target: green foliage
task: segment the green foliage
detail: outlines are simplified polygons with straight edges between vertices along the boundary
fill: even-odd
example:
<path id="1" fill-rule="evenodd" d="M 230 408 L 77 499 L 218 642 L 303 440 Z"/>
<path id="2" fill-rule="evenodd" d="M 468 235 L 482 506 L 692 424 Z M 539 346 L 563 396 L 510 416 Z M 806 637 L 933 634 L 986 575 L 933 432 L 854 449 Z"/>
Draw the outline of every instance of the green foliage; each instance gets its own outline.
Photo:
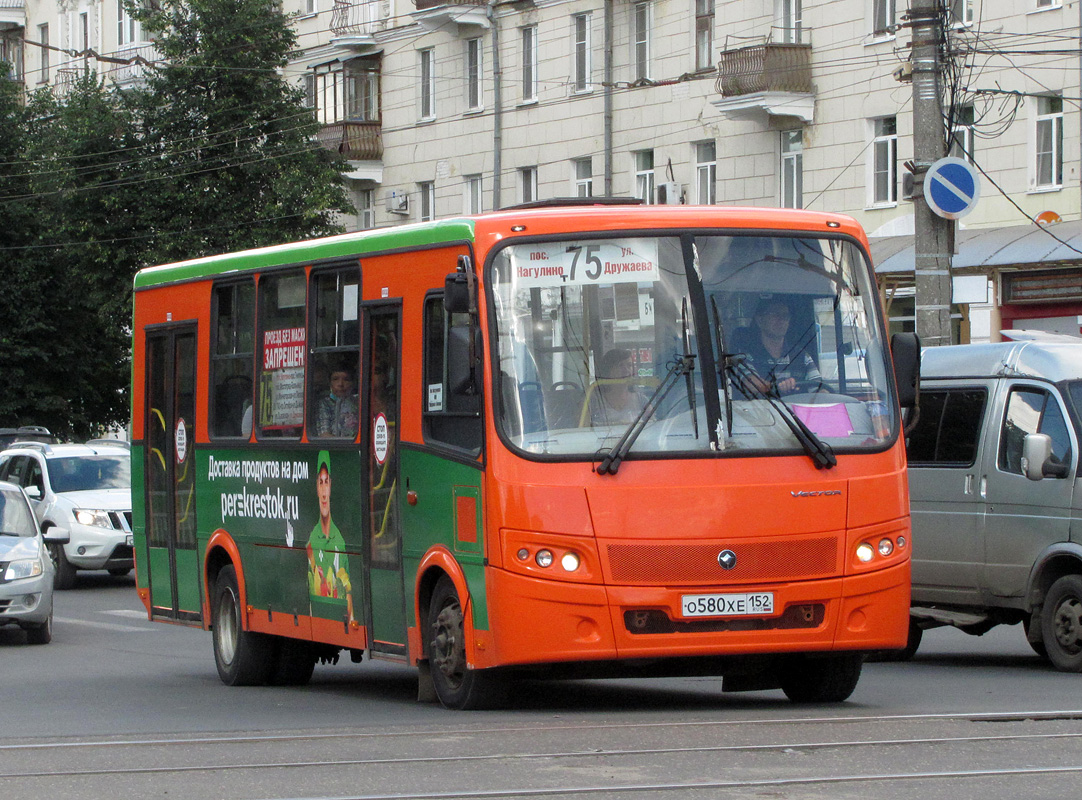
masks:
<path id="1" fill-rule="evenodd" d="M 151 72 L 145 89 L 120 91 L 89 73 L 59 98 L 46 89 L 22 104 L 14 83 L 0 78 L 0 387 L 0 425 L 41 424 L 64 436 L 81 437 L 97 433 L 102 425 L 126 422 L 129 404 L 132 280 L 136 269 L 154 264 L 340 232 L 335 214 L 352 212 L 341 180 L 342 161 L 316 143 L 317 124 L 298 90 L 285 83 L 279 73 L 295 40 L 287 20 L 274 0 L 166 0 L 150 9 L 132 9 L 167 62 Z"/>

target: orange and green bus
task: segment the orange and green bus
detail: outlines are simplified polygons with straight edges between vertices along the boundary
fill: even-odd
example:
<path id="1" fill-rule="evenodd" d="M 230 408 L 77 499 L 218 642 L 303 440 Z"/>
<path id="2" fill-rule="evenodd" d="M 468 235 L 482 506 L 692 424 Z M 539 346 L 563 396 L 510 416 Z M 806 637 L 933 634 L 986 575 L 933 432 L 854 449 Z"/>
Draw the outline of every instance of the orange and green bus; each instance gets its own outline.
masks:
<path id="1" fill-rule="evenodd" d="M 226 684 L 301 684 L 344 652 L 416 665 L 420 697 L 461 709 L 493 704 L 522 676 L 723 675 L 723 690 L 782 689 L 794 701 L 842 701 L 855 689 L 865 655 L 907 644 L 911 530 L 900 414 L 915 398 L 916 350 L 908 339 L 890 353 L 865 235 L 853 220 L 839 215 L 773 209 L 649 206 L 594 200 L 548 204 L 263 248 L 145 269 L 135 279 L 132 451 L 137 589 L 150 618 L 210 629 L 218 673 Z"/>

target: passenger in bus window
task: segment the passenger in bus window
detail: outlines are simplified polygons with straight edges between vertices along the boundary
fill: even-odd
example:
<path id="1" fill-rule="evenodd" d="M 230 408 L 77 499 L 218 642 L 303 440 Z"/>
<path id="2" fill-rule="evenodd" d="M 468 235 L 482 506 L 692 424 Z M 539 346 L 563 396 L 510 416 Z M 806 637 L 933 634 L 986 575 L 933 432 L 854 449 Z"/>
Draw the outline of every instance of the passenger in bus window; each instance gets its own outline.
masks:
<path id="1" fill-rule="evenodd" d="M 330 505 L 332 484 L 329 465 L 330 456 L 328 451 L 322 451 L 318 454 L 316 488 L 319 511 L 319 518 L 314 527 L 306 547 L 309 566 L 309 589 L 312 596 L 345 601 L 348 620 L 352 622 L 354 618 L 352 591 L 344 538 L 331 516 Z"/>
<path id="2" fill-rule="evenodd" d="M 779 394 L 792 393 L 805 388 L 810 384 L 818 385 L 821 381 L 821 375 L 813 358 L 802 346 L 793 342 L 789 336 L 791 311 L 789 305 L 783 300 L 775 298 L 761 300 L 756 308 L 751 329 L 737 330 L 733 349 L 745 356 L 744 365 L 750 368 L 751 373 L 743 376 L 744 380 L 759 392 L 768 393 L 775 391 Z"/>
<path id="3" fill-rule="evenodd" d="M 588 393 L 588 408 L 590 424 L 594 426 L 631 423 L 639 414 L 646 403 L 636 380 L 631 351 L 621 348 L 614 348 L 603 355 L 597 368 L 597 379 Z"/>
<path id="4" fill-rule="evenodd" d="M 320 400 L 317 421 L 317 435 L 323 437 L 355 437 L 358 429 L 359 414 L 358 409 L 358 394 L 354 391 L 355 383 L 352 369 L 347 366 L 341 365 L 331 371 L 329 382 L 329 393 Z"/>

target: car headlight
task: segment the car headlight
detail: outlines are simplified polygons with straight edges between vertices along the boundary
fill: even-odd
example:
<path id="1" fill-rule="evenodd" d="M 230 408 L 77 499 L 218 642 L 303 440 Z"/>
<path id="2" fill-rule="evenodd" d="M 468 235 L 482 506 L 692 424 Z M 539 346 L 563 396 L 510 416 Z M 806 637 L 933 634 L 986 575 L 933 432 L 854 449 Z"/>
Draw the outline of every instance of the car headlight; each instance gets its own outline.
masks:
<path id="1" fill-rule="evenodd" d="M 35 577 L 42 574 L 44 570 L 43 564 L 40 558 L 28 559 L 18 560 L 10 562 L 4 574 L 4 580 L 10 581 Z"/>
<path id="2" fill-rule="evenodd" d="M 107 511 L 101 510 L 76 509 L 73 513 L 77 522 L 83 525 L 107 528 L 114 527 Z"/>

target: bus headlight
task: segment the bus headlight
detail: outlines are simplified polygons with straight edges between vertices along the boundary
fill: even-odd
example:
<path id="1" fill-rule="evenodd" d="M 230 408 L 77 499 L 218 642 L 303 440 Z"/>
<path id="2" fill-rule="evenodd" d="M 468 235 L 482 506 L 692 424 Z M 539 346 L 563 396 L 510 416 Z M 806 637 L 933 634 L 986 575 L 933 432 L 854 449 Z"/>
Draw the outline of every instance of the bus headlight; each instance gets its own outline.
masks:
<path id="1" fill-rule="evenodd" d="M 863 563 L 869 563 L 874 557 L 874 551 L 871 545 L 866 542 L 862 542 L 856 549 L 857 559 Z"/>
<path id="2" fill-rule="evenodd" d="M 537 565 L 543 568 L 547 568 L 552 565 L 554 558 L 552 552 L 546 549 L 543 549 L 538 551 L 535 557 L 535 561 Z"/>
<path id="3" fill-rule="evenodd" d="M 878 550 L 880 554 L 885 557 L 890 555 L 894 549 L 894 545 L 891 539 L 887 538 L 882 538 L 878 544 Z"/>
<path id="4" fill-rule="evenodd" d="M 575 553 L 569 551 L 564 554 L 561 559 L 561 565 L 566 572 L 573 572 L 578 569 L 580 562 L 579 556 Z"/>

